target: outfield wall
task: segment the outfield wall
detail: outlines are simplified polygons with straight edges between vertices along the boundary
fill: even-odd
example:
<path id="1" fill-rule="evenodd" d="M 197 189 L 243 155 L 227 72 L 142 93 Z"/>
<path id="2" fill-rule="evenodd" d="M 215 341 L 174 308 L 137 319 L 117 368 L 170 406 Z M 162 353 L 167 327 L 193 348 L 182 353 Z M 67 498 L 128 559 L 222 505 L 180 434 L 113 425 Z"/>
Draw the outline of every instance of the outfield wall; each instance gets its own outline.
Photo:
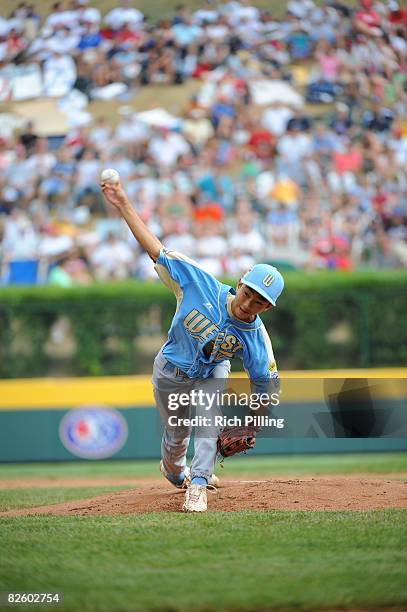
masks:
<path id="1" fill-rule="evenodd" d="M 29 461 L 57 461 L 112 458 L 119 459 L 159 458 L 160 453 L 161 423 L 154 405 L 150 378 L 143 376 L 97 378 L 0 380 L 0 462 Z M 268 437 L 259 437 L 252 454 L 407 451 L 407 369 L 393 369 L 287 372 L 281 377 L 285 402 L 277 408 L 289 423 L 285 431 L 274 430 Z M 325 387 L 328 380 L 331 388 L 337 383 L 343 390 L 343 384 L 360 385 L 361 381 L 374 391 L 374 402 L 369 401 L 370 408 L 362 414 L 363 427 L 338 430 L 336 417 L 332 418 L 331 407 L 321 400 L 321 386 Z M 352 416 L 356 415 L 364 400 L 352 404 Z"/>

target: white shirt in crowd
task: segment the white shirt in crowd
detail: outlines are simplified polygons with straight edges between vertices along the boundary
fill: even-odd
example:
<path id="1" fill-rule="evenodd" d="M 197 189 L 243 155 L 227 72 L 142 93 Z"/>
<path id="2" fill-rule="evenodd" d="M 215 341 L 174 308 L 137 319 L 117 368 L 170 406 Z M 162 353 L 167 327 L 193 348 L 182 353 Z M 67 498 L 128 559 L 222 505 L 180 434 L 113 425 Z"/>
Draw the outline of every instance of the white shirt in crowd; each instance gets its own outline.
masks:
<path id="1" fill-rule="evenodd" d="M 249 21 L 244 21 L 239 24 L 235 26 L 234 30 L 238 37 L 242 39 L 245 43 L 250 44 L 254 44 L 257 42 L 262 42 L 264 36 L 263 31 L 263 27 L 261 23 L 257 21 L 247 22 Z"/>
<path id="2" fill-rule="evenodd" d="M 8 46 L 7 42 L 4 41 L 3 43 L 0 43 L 0 60 L 1 62 L 5 61 L 8 55 Z M 1 37 L 1 33 L 0 35 Z"/>
<path id="3" fill-rule="evenodd" d="M 10 29 L 9 21 L 6 19 L 0 16 L 0 37 L 6 36 Z"/>
<path id="4" fill-rule="evenodd" d="M 285 159 L 291 163 L 297 163 L 306 156 L 312 153 L 312 141 L 309 135 L 302 133 L 293 134 L 287 133 L 279 140 L 277 147 L 278 151 Z"/>
<path id="5" fill-rule="evenodd" d="M 221 257 L 226 255 L 228 251 L 228 247 L 227 242 L 223 236 L 219 235 L 214 235 L 212 236 L 203 236 L 202 238 L 198 238 L 195 242 L 195 249 L 196 256 L 201 257 Z"/>
<path id="6" fill-rule="evenodd" d="M 37 250 L 38 238 L 28 217 L 22 212 L 15 212 L 12 216 L 6 217 L 4 224 L 4 234 L 2 244 L 3 252 L 7 254 L 7 258 L 11 260 L 21 259 L 20 260 L 35 258 Z"/>
<path id="7" fill-rule="evenodd" d="M 234 3 L 229 3 L 234 5 L 228 16 L 229 22 L 234 26 L 239 24 L 240 22 L 244 21 L 248 23 L 255 22 L 259 20 L 259 11 L 256 7 L 245 4 L 244 5 L 239 2 L 232 2 Z"/>
<path id="8" fill-rule="evenodd" d="M 275 185 L 276 180 L 274 175 L 271 170 L 265 170 L 259 174 L 256 178 L 256 195 L 262 200 L 270 197 Z"/>
<path id="9" fill-rule="evenodd" d="M 57 236 L 53 236 L 47 235 L 41 238 L 38 247 L 38 255 L 41 257 L 58 257 L 58 256 L 68 252 L 74 247 L 74 242 L 72 237 L 65 234 Z"/>
<path id="10" fill-rule="evenodd" d="M 215 40 L 220 40 L 226 37 L 229 32 L 229 28 L 224 24 L 218 23 L 220 24 L 214 23 L 215 24 L 208 25 L 205 29 L 206 34 L 210 39 Z"/>
<path id="11" fill-rule="evenodd" d="M 193 21 L 201 25 L 203 22 L 212 23 L 217 21 L 219 14 L 217 10 L 206 8 L 200 9 L 193 13 Z"/>
<path id="12" fill-rule="evenodd" d="M 133 262 L 134 258 L 133 252 L 129 245 L 124 241 L 115 239 L 114 241 L 100 243 L 91 254 L 90 257 L 91 262 L 94 266 L 101 267 L 108 273 L 114 273 L 116 265 L 129 265 Z"/>
<path id="13" fill-rule="evenodd" d="M 25 188 L 26 187 L 34 182 L 39 173 L 31 157 L 30 158 L 17 162 L 8 166 L 6 174 L 8 185 L 24 192 Z M 41 172 L 41 176 L 45 176 L 47 172 Z"/>
<path id="14" fill-rule="evenodd" d="M 112 130 L 111 126 L 107 125 L 100 125 L 94 127 L 89 134 L 89 141 L 100 151 L 105 150 L 109 147 L 112 142 L 113 138 Z"/>
<path id="15" fill-rule="evenodd" d="M 42 152 L 40 153 L 36 153 L 24 161 L 25 169 L 27 173 L 35 174 L 43 176 L 48 176 L 51 170 L 57 162 L 56 158 L 54 154 L 49 152 Z"/>
<path id="16" fill-rule="evenodd" d="M 287 123 L 293 116 L 293 111 L 287 107 L 283 106 L 276 107 L 271 107 L 265 110 L 262 116 L 261 125 L 268 131 L 278 137 L 282 135 L 286 130 Z"/>
<path id="17" fill-rule="evenodd" d="M 309 13 L 315 9 L 315 3 L 311 0 L 289 0 L 287 4 L 287 10 L 294 15 L 300 19 L 302 19 L 306 17 L 308 13 Z"/>
<path id="18" fill-rule="evenodd" d="M 217 257 L 194 257 L 195 261 L 208 273 L 216 277 L 222 276 L 225 272 L 225 270 L 220 259 Z"/>
<path id="19" fill-rule="evenodd" d="M 49 51 L 62 54 L 66 53 L 70 53 L 75 50 L 78 46 L 80 41 L 80 35 L 76 32 L 64 29 L 62 30 L 58 30 L 52 37 L 47 40 L 46 45 Z"/>
<path id="20" fill-rule="evenodd" d="M 135 8 L 127 7 L 116 7 L 107 13 L 104 18 L 104 22 L 110 27 L 114 30 L 120 29 L 124 24 L 129 24 L 132 28 L 136 27 L 143 21 L 144 17 L 142 12 Z"/>
<path id="21" fill-rule="evenodd" d="M 259 232 L 252 228 L 249 232 L 242 232 L 238 231 L 230 236 L 228 242 L 229 250 L 236 250 L 243 254 L 255 256 L 260 254 L 263 250 L 265 246 L 264 240 Z"/>
<path id="22" fill-rule="evenodd" d="M 405 58 L 407 57 L 407 41 L 403 38 L 397 35 L 393 35 L 395 36 L 390 36 L 391 46 Z"/>
<path id="23" fill-rule="evenodd" d="M 407 137 L 401 137 L 403 138 L 395 139 L 397 138 L 390 139 L 389 144 L 390 148 L 394 151 L 396 161 L 400 167 L 407 167 Z"/>
<path id="24" fill-rule="evenodd" d="M 160 166 L 173 166 L 180 155 L 185 155 L 191 150 L 187 142 L 180 134 L 174 133 L 168 133 L 164 136 L 157 135 L 152 137 L 148 149 L 149 154 L 153 157 L 154 161 Z"/>
<path id="25" fill-rule="evenodd" d="M 166 248 L 172 251 L 175 251 L 183 253 L 193 253 L 195 245 L 195 239 L 192 234 L 186 232 L 181 234 L 175 234 L 169 235 L 165 238 L 164 243 Z"/>
<path id="26" fill-rule="evenodd" d="M 99 24 L 101 20 L 101 14 L 100 10 L 94 7 L 81 7 L 76 11 L 78 16 L 79 21 L 86 22 L 94 24 Z"/>
<path id="27" fill-rule="evenodd" d="M 138 142 L 148 140 L 149 135 L 149 131 L 148 126 L 144 123 L 140 121 L 136 121 L 129 119 L 125 119 L 118 124 L 115 133 L 115 137 L 118 141 L 123 143 Z"/>
<path id="28" fill-rule="evenodd" d="M 97 159 L 83 159 L 77 163 L 77 176 L 76 183 L 79 188 L 84 188 L 88 186 L 96 185 L 99 183 L 101 168 L 101 162 Z"/>
<path id="29" fill-rule="evenodd" d="M 55 54 L 48 58 L 44 63 L 43 71 L 44 73 L 44 94 L 50 96 L 56 96 L 58 97 L 66 94 L 71 90 L 76 79 L 76 66 L 74 60 L 67 54 L 63 55 Z"/>
<path id="30" fill-rule="evenodd" d="M 246 254 L 242 254 L 238 251 L 234 251 L 236 252 L 231 252 L 231 256 L 227 260 L 227 268 L 226 273 L 232 277 L 239 278 L 257 262 L 251 255 Z"/>
<path id="31" fill-rule="evenodd" d="M 211 121 L 205 117 L 200 118 L 193 118 L 184 120 L 182 128 L 184 134 L 188 137 L 189 141 L 198 146 L 203 145 L 209 138 L 213 136 L 214 130 Z"/>
<path id="32" fill-rule="evenodd" d="M 81 6 L 75 9 L 51 13 L 45 21 L 44 30 L 46 32 L 50 30 L 54 30 L 59 27 L 64 26 L 74 29 L 79 27 L 80 22 L 89 22 L 95 24 L 99 24 L 101 20 L 101 15 L 100 10 L 94 7 L 89 7 Z"/>
<path id="33" fill-rule="evenodd" d="M 65 11 L 57 11 L 50 14 L 47 18 L 44 26 L 45 30 L 53 29 L 63 26 L 72 27 L 75 23 L 74 11 L 67 10 Z"/>

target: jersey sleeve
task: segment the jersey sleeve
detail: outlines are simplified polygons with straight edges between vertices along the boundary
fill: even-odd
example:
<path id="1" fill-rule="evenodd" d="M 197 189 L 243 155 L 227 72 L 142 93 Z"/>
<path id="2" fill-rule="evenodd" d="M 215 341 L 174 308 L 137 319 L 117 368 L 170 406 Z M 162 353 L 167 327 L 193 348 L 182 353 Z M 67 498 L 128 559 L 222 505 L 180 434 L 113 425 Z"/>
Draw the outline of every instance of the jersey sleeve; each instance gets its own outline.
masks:
<path id="1" fill-rule="evenodd" d="M 270 338 L 263 322 L 254 339 L 245 349 L 243 353 L 243 359 L 244 367 L 251 381 L 253 390 L 258 393 L 272 393 L 279 389 L 279 383 L 278 372 Z"/>
<path id="2" fill-rule="evenodd" d="M 205 284 L 214 287 L 218 285 L 218 281 L 210 274 L 201 268 L 198 263 L 186 256 L 178 252 L 162 248 L 154 267 L 159 277 L 166 286 L 177 295 L 187 285 L 191 283 Z"/>

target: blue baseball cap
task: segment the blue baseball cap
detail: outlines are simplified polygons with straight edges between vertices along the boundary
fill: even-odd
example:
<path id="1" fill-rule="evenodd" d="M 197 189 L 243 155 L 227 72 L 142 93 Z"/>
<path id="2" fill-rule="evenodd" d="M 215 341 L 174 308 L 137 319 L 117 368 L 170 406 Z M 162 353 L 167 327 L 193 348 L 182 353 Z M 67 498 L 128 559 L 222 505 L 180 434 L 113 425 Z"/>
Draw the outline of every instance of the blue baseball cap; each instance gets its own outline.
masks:
<path id="1" fill-rule="evenodd" d="M 284 279 L 280 272 L 273 266 L 266 264 L 256 264 L 241 278 L 241 282 L 257 292 L 274 306 L 276 306 L 276 302 L 283 290 L 284 286 Z"/>

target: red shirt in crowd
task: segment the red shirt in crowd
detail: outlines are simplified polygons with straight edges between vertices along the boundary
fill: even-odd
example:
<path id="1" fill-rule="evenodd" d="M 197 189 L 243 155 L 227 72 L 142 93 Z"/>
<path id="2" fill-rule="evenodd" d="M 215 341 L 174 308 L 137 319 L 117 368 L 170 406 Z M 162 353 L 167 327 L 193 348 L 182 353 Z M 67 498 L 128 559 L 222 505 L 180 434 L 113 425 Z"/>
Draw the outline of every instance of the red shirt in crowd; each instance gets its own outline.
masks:
<path id="1" fill-rule="evenodd" d="M 249 140 L 248 145 L 253 151 L 259 159 L 268 159 L 273 156 L 274 150 L 274 139 L 272 135 L 266 130 L 257 130 L 252 132 Z"/>
<path id="2" fill-rule="evenodd" d="M 357 172 L 361 168 L 363 160 L 361 152 L 357 149 L 352 148 L 342 153 L 338 152 L 334 153 L 333 158 L 333 165 L 336 172 L 340 175 L 344 174 L 346 172 Z"/>

